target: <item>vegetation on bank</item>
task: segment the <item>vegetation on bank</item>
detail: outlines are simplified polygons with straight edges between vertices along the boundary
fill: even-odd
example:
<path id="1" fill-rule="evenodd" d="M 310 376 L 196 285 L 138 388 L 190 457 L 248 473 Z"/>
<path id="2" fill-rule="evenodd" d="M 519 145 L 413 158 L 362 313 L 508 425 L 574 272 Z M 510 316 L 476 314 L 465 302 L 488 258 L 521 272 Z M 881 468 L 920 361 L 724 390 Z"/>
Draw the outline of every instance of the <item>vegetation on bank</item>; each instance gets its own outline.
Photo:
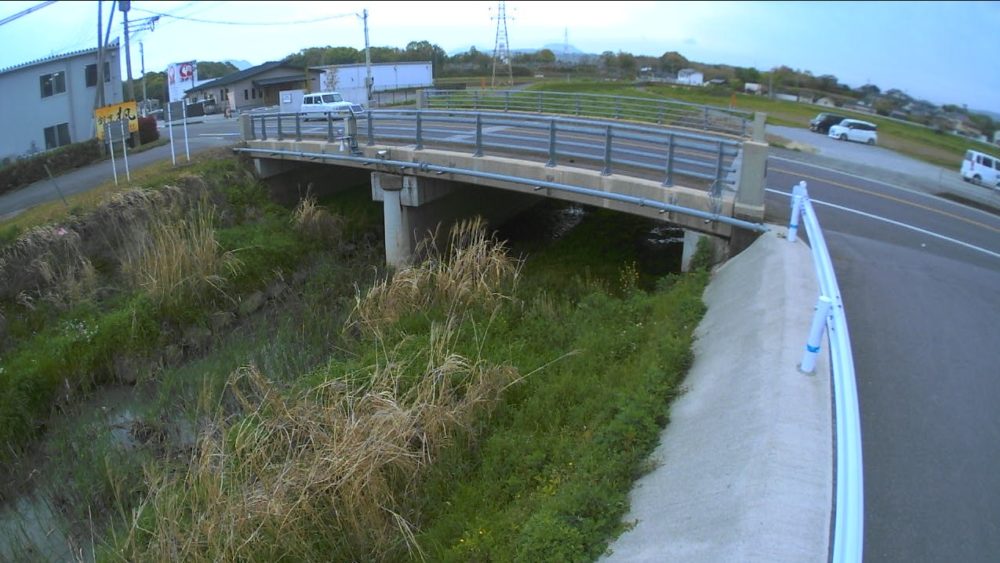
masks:
<path id="1" fill-rule="evenodd" d="M 0 300 L 7 323 L 0 379 L 5 394 L 30 399 L 3 403 L 5 441 L 28 454 L 6 462 L 7 476 L 26 475 L 32 463 L 51 480 L 7 479 L 6 503 L 32 487 L 54 499 L 71 531 L 96 526 L 98 559 L 272 560 L 279 559 L 471 560 L 595 559 L 620 529 L 632 481 L 641 474 L 689 362 L 692 333 L 701 315 L 706 273 L 660 276 L 637 271 L 635 245 L 608 235 L 632 229 L 630 218 L 597 212 L 550 246 L 529 248 L 524 262 L 474 222 L 423 248 L 415 266 L 383 273 L 379 210 L 363 188 L 321 198 L 304 197 L 293 210 L 271 204 L 263 187 L 232 157 L 191 167 L 181 176 L 163 176 L 158 189 L 129 192 L 82 216 L 30 231 L 0 252 L 35 268 Z M 124 385 L 134 404 L 106 411 L 87 406 L 110 385 Z M 108 439 L 109 427 L 126 440 Z"/>

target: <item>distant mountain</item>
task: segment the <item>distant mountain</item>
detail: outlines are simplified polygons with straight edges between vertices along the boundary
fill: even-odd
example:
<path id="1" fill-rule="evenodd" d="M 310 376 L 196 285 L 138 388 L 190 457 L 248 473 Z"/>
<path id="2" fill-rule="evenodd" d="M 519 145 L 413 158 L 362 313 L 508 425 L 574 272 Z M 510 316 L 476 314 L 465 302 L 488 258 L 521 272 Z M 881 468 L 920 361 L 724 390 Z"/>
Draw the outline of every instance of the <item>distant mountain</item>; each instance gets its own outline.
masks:
<path id="1" fill-rule="evenodd" d="M 574 46 L 561 43 L 550 43 L 543 46 L 544 49 L 549 49 L 558 56 L 562 55 L 564 52 L 569 55 L 575 55 L 579 56 L 587 54 Z"/>
<path id="2" fill-rule="evenodd" d="M 557 60 L 562 61 L 562 60 L 575 61 L 590 55 L 571 45 L 566 45 L 562 43 L 550 43 L 538 48 L 520 48 L 510 49 L 513 55 L 535 53 L 543 49 L 550 49 L 556 56 Z M 493 51 L 493 47 L 485 47 L 475 46 L 477 51 L 492 56 Z M 470 48 L 458 49 L 448 54 L 451 56 L 467 53 L 471 47 Z"/>
<path id="3" fill-rule="evenodd" d="M 243 60 L 227 60 L 222 62 L 227 62 L 231 64 L 241 71 L 251 67 L 253 65 L 247 61 Z"/>

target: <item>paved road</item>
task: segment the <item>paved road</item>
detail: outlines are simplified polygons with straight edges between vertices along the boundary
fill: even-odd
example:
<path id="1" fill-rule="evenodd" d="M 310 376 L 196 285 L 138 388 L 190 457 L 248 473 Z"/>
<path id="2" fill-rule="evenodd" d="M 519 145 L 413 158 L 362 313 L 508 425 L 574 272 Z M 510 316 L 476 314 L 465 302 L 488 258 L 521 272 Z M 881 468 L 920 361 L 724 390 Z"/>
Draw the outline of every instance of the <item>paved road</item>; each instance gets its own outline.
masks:
<path id="1" fill-rule="evenodd" d="M 188 129 L 189 150 L 192 155 L 212 148 L 229 145 L 236 141 L 238 134 L 238 122 L 234 119 L 226 120 L 218 116 L 209 116 L 198 122 L 191 124 Z M 0 218 L 18 213 L 38 204 L 59 199 L 58 191 L 50 180 L 43 180 L 16 191 L 0 195 Z M 111 160 L 75 170 L 57 177 L 56 182 L 64 194 L 69 195 L 89 190 L 99 185 L 114 180 Z M 170 159 L 170 145 L 166 145 L 128 156 L 130 168 L 135 169 L 158 161 Z M 186 162 L 182 128 L 177 127 L 173 130 L 175 141 L 174 148 L 178 163 Z M 125 182 L 124 164 L 118 151 L 116 163 L 118 167 L 119 181 Z M 161 122 L 160 127 L 161 138 L 168 138 L 168 128 Z"/>
<path id="2" fill-rule="evenodd" d="M 780 195 L 803 176 L 810 176 L 809 189 L 825 231 L 842 291 L 852 338 L 861 410 L 865 487 L 865 558 L 869 561 L 996 561 L 1000 552 L 1000 439 L 1000 329 L 1000 217 L 920 193 L 773 157 L 769 167 L 768 213 L 773 221 L 787 218 L 788 197 Z M 847 209 L 863 210 L 863 216 Z"/>

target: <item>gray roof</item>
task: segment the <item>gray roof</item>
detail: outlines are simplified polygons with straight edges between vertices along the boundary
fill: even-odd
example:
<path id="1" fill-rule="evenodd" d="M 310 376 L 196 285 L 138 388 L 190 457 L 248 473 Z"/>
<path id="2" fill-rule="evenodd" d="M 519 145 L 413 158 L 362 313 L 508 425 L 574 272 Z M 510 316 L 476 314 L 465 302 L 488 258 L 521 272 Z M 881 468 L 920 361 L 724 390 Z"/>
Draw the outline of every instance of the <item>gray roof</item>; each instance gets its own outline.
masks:
<path id="1" fill-rule="evenodd" d="M 0 69 L 0 74 L 20 70 L 34 66 L 61 60 L 68 59 L 91 54 L 96 54 L 99 49 L 95 48 L 80 50 L 51 56 Z M 110 42 L 107 47 L 109 49 L 118 49 L 119 45 L 119 41 L 116 37 L 115 40 Z"/>
<path id="2" fill-rule="evenodd" d="M 230 74 L 187 90 L 187 92 L 206 90 L 225 86 L 248 79 L 273 69 L 278 68 L 282 68 L 294 70 L 300 73 L 304 71 L 303 67 L 298 66 L 286 63 L 282 61 L 271 61 Z M 320 72 L 315 70 L 310 69 L 313 72 Z"/>

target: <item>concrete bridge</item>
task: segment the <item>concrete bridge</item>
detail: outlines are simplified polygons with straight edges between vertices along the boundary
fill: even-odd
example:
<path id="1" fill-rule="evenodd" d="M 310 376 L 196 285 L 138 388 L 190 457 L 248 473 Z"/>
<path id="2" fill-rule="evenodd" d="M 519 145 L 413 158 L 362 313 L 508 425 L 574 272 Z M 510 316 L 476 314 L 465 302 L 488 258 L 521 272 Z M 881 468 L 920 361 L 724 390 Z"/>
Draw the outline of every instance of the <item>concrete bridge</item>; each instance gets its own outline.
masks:
<path id="1" fill-rule="evenodd" d="M 267 178 L 295 169 L 301 162 L 370 170 L 373 199 L 384 204 L 386 260 L 395 266 L 407 263 L 420 237 L 438 224 L 476 214 L 498 223 L 538 201 L 539 195 L 663 220 L 685 229 L 685 257 L 690 257 L 700 236 L 711 235 L 719 260 L 742 249 L 763 230 L 766 145 L 763 141 L 763 114 L 755 117 L 750 137 L 662 124 L 647 124 L 589 117 L 543 115 L 506 111 L 437 110 L 421 108 L 404 110 L 377 110 L 307 122 L 301 114 L 241 115 L 242 152 L 253 158 L 260 176 Z"/>

